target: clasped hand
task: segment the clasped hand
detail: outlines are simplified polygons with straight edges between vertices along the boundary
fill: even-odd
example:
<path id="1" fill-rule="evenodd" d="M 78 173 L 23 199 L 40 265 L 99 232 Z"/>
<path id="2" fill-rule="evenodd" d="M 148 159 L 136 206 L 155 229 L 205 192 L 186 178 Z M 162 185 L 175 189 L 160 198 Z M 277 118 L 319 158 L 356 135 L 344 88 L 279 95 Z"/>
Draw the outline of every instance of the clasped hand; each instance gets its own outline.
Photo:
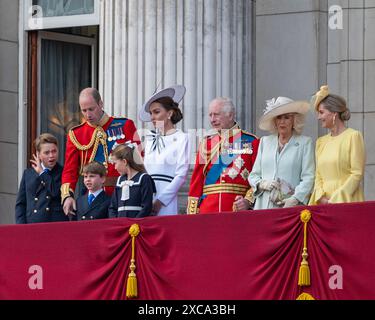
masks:
<path id="1" fill-rule="evenodd" d="M 271 190 L 276 189 L 280 188 L 280 183 L 278 181 L 274 180 L 261 180 L 261 181 L 258 185 L 258 189 L 261 191 L 273 191 Z"/>

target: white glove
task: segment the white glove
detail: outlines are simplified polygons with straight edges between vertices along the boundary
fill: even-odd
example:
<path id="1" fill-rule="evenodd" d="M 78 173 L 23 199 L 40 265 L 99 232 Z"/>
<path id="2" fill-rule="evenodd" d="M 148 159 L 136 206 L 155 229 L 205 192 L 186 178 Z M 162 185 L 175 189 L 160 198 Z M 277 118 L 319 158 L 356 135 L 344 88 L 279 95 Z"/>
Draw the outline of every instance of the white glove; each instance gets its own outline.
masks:
<path id="1" fill-rule="evenodd" d="M 279 188 L 279 182 L 278 182 L 274 180 L 270 181 L 262 180 L 261 181 L 258 185 L 258 189 L 261 191 L 270 191 L 276 188 Z"/>
<path id="2" fill-rule="evenodd" d="M 281 202 L 285 205 L 283 207 L 285 208 L 297 206 L 299 203 L 299 202 L 296 198 L 292 197 L 290 197 L 286 199 Z"/>

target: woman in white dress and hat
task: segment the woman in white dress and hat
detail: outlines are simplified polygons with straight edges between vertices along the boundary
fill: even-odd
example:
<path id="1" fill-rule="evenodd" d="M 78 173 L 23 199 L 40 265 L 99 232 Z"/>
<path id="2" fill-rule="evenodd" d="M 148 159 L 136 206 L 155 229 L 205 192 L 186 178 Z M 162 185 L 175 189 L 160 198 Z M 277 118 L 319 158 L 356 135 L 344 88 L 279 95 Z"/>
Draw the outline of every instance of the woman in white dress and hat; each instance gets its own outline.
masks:
<path id="1" fill-rule="evenodd" d="M 290 207 L 302 204 L 307 204 L 313 187 L 315 174 L 314 153 L 312 138 L 301 135 L 303 128 L 305 119 L 305 115 L 309 110 L 309 103 L 306 101 L 294 101 L 286 97 L 279 97 L 276 99 L 268 100 L 266 109 L 260 120 L 259 128 L 272 134 L 261 138 L 256 161 L 250 174 L 249 181 L 253 188 L 255 199 L 255 205 L 254 209 L 265 209 L 281 207 Z"/>
<path id="2" fill-rule="evenodd" d="M 154 129 L 145 138 L 145 150 L 144 163 L 147 171 L 152 177 L 155 182 L 157 192 L 154 198 L 153 205 L 153 214 L 161 216 L 178 214 L 178 192 L 181 187 L 185 183 L 189 168 L 190 150 L 188 135 L 180 130 L 176 128 L 176 124 L 183 119 L 183 115 L 179 106 L 180 101 L 182 100 L 186 91 L 185 87 L 181 85 L 176 85 L 162 90 L 156 93 L 147 100 L 139 111 L 139 117 L 142 122 L 152 122 Z"/>

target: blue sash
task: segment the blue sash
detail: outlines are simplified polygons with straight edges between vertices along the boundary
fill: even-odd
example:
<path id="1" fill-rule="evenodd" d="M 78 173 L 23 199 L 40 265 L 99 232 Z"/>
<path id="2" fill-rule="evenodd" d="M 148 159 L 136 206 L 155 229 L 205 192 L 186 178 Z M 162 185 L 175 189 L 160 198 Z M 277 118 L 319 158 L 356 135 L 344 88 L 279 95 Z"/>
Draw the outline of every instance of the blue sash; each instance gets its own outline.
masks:
<path id="1" fill-rule="evenodd" d="M 123 131 L 124 126 L 127 120 L 127 119 L 122 118 L 124 119 L 113 119 L 113 120 L 107 130 L 107 147 L 108 155 L 111 153 L 113 147 L 118 139 L 115 142 L 114 140 L 110 141 L 108 139 L 111 136 L 125 134 Z M 102 144 L 99 144 L 94 160 L 100 163 L 104 163 L 106 161 L 105 156 L 104 149 Z M 127 137 L 123 138 L 125 139 L 120 139 L 126 141 Z M 111 135 L 109 134 L 108 133 L 111 133 Z"/>
<path id="2" fill-rule="evenodd" d="M 207 174 L 205 181 L 205 185 L 208 185 L 215 184 L 220 177 L 222 173 L 223 172 L 229 167 L 238 156 L 239 155 L 230 154 L 226 152 L 220 154 L 216 162 L 211 167 Z M 241 133 L 237 139 L 233 141 L 233 145 L 237 144 L 239 140 L 241 141 L 242 134 Z"/>

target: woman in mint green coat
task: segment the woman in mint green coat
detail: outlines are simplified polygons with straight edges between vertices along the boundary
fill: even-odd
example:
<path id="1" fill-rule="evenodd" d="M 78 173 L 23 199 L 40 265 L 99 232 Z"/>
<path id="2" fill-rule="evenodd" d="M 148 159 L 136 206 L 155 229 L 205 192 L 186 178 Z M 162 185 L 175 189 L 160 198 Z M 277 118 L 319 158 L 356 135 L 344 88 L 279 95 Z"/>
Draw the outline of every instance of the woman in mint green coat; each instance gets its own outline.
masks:
<path id="1" fill-rule="evenodd" d="M 301 135 L 304 123 L 305 115 L 309 109 L 309 103 L 305 101 L 294 101 L 285 97 L 279 97 L 276 99 L 268 100 L 266 109 L 264 114 L 260 120 L 259 126 L 261 130 L 266 130 L 273 134 L 261 138 L 257 158 L 249 177 L 249 181 L 254 190 L 255 204 L 254 209 L 266 209 L 279 207 L 290 207 L 308 203 L 314 183 L 315 174 L 314 151 L 313 143 L 311 138 L 306 136 Z"/>

